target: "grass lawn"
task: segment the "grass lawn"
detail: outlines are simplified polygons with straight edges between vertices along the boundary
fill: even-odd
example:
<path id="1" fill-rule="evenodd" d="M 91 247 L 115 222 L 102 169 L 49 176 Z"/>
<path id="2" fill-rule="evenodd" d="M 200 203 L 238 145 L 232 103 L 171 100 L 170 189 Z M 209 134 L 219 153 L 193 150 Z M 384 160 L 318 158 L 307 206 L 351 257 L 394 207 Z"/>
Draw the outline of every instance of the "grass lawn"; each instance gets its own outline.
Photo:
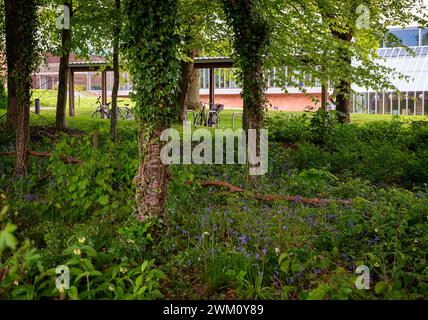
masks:
<path id="1" fill-rule="evenodd" d="M 95 119 L 91 117 L 96 108 L 97 96 L 86 92 L 82 92 L 80 97 L 76 97 L 76 117 L 67 117 L 67 121 L 70 128 L 76 128 L 84 130 L 89 130 L 95 127 L 101 127 L 107 129 L 109 126 L 109 120 Z M 31 113 L 31 121 L 32 125 L 54 125 L 55 121 L 55 112 L 57 95 L 57 91 L 51 90 L 35 90 L 33 94 Z M 394 117 L 390 115 L 352 114 L 350 119 L 354 123 L 361 124 L 379 121 L 390 121 Z M 232 128 L 232 117 L 235 112 L 239 112 L 239 110 L 224 110 L 221 114 L 220 128 Z M 405 121 L 428 121 L 428 116 L 399 116 Z M 34 114 L 34 100 L 38 98 L 41 100 L 42 109 L 40 116 Z M 291 112 L 269 111 L 269 116 L 274 116 L 288 114 L 295 114 L 300 115 L 304 112 Z M 123 106 L 126 104 L 133 106 L 133 102 L 128 98 L 119 98 L 119 106 Z M 135 126 L 135 121 L 129 121 L 119 120 L 119 126 Z M 238 128 L 242 126 L 242 119 L 240 115 L 236 115 L 236 120 L 235 127 Z M 6 113 L 6 109 L 0 109 L 0 117 Z M 193 120 L 193 115 L 189 113 L 189 120 Z"/>

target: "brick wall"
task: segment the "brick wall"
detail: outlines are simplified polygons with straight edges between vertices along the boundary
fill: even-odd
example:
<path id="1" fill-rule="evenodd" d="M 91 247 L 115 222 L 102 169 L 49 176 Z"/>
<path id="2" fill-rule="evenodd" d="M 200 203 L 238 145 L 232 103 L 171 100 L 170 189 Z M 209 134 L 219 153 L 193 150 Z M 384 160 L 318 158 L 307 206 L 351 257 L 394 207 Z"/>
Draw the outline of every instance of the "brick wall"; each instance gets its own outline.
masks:
<path id="1" fill-rule="evenodd" d="M 307 96 L 303 94 L 285 94 L 268 94 L 267 96 L 269 101 L 272 106 L 272 109 L 277 108 L 282 111 L 304 111 L 307 106 L 312 106 L 317 108 L 316 104 Z M 225 104 L 225 108 L 235 109 L 234 108 L 243 108 L 243 101 L 239 94 L 215 94 L 215 103 Z M 204 94 L 200 96 L 201 101 L 209 102 L 209 96 Z M 313 97 L 315 97 L 319 100 L 321 100 L 321 94 L 312 94 Z"/>

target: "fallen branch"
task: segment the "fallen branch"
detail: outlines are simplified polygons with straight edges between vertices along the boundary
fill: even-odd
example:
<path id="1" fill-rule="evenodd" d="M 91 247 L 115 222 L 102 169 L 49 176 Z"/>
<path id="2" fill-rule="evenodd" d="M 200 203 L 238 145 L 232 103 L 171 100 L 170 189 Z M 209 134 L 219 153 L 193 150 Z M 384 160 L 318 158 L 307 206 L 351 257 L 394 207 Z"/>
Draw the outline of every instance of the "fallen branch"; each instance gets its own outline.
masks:
<path id="1" fill-rule="evenodd" d="M 61 155 L 60 157 L 63 162 L 67 164 L 80 164 L 84 162 L 81 160 L 79 160 L 73 157 L 68 157 L 64 155 Z M 43 152 L 29 151 L 28 154 L 35 157 L 52 157 L 54 153 L 50 152 Z M 2 152 L 4 153 L 0 153 L 0 156 L 12 156 L 16 155 L 16 152 Z"/>
<path id="2" fill-rule="evenodd" d="M 231 193 L 246 193 L 255 198 L 259 200 L 270 201 L 274 201 L 285 200 L 291 202 L 297 202 L 314 205 L 323 205 L 334 204 L 349 205 L 353 203 L 348 200 L 323 199 L 321 198 L 305 198 L 298 196 L 272 195 L 265 195 L 257 193 L 252 193 L 249 191 L 231 184 L 223 181 L 214 180 L 212 181 L 203 181 L 199 182 L 200 185 L 205 187 L 210 186 L 214 186 L 227 188 Z M 191 180 L 189 183 L 193 183 Z"/>

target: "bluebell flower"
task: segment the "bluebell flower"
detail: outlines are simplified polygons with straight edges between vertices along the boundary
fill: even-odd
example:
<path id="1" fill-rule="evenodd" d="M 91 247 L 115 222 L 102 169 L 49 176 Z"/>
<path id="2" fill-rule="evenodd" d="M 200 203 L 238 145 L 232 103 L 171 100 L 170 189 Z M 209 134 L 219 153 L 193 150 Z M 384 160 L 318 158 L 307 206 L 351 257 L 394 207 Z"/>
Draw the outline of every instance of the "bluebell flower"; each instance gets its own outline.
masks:
<path id="1" fill-rule="evenodd" d="M 249 240 L 248 236 L 244 235 L 242 235 L 239 239 L 243 245 L 247 245 L 248 244 L 248 240 Z"/>
<path id="2" fill-rule="evenodd" d="M 267 249 L 265 248 L 262 249 L 262 254 L 265 255 L 267 254 Z"/>
<path id="3" fill-rule="evenodd" d="M 368 240 L 368 245 L 372 246 L 373 245 L 380 241 L 380 238 L 377 236 L 375 236 L 375 238 Z"/>
<path id="4" fill-rule="evenodd" d="M 334 220 L 337 216 L 334 214 L 328 214 L 327 217 L 328 220 Z"/>
<path id="5" fill-rule="evenodd" d="M 36 200 L 37 198 L 37 196 L 32 194 L 26 194 L 25 196 L 25 200 L 26 202 L 30 202 Z"/>

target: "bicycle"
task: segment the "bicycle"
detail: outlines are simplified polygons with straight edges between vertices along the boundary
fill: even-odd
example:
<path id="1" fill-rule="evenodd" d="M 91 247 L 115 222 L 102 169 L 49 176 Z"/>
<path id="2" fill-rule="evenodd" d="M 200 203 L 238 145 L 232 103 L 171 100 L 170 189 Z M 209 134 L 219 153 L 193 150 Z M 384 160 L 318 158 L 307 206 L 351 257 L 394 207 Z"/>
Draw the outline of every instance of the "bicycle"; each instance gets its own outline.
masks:
<path id="1" fill-rule="evenodd" d="M 101 104 L 101 97 L 99 97 L 96 103 L 98 106 L 92 116 L 94 118 L 98 118 L 98 114 L 100 114 L 102 120 L 103 119 L 111 119 L 112 113 L 112 111 L 110 107 L 112 103 L 111 102 L 107 103 L 104 105 Z M 129 104 L 125 104 L 125 107 L 122 108 L 118 106 L 116 112 L 116 113 L 118 120 L 121 116 L 124 120 L 132 120 L 136 119 L 131 108 L 129 108 Z M 117 102 L 123 102 L 123 100 L 121 100 Z"/>
<path id="2" fill-rule="evenodd" d="M 110 104 L 112 103 L 107 103 L 106 105 L 102 105 L 101 101 L 101 97 L 98 97 L 98 98 L 95 104 L 99 104 L 98 105 L 95 111 L 92 115 L 92 118 L 98 118 L 98 114 L 100 114 L 101 119 L 109 119 L 110 117 Z"/>
<path id="3" fill-rule="evenodd" d="M 197 114 L 194 120 L 194 125 L 205 126 L 210 127 L 219 126 L 220 120 L 220 112 L 224 109 L 224 105 L 220 104 L 215 104 L 213 105 L 205 102 L 201 102 L 202 106 L 202 107 L 201 111 Z M 207 113 L 206 110 L 206 106 L 209 106 L 209 110 Z"/>
<path id="4" fill-rule="evenodd" d="M 135 116 L 132 109 L 128 106 L 131 104 L 125 104 L 125 107 L 117 107 L 118 117 L 120 116 L 125 120 L 134 120 L 135 118 Z M 119 101 L 117 102 L 123 102 L 123 100 Z"/>

